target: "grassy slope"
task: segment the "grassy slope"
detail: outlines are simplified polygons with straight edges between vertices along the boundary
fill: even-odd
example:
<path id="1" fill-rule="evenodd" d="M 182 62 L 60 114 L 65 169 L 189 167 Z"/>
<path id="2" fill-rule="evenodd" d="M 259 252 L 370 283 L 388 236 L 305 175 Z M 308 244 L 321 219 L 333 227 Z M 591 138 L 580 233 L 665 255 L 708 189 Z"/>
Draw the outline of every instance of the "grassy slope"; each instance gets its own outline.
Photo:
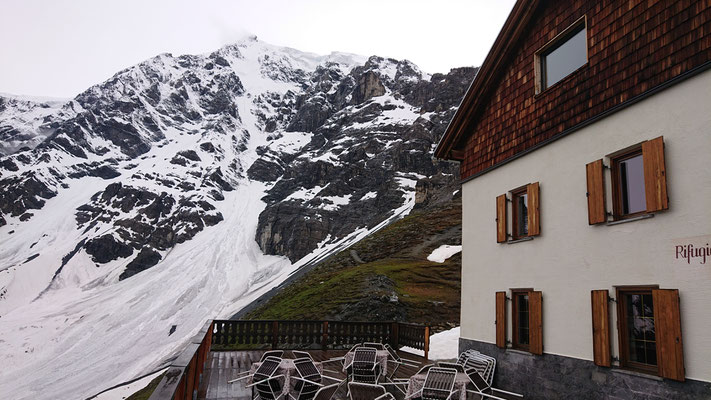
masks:
<path id="1" fill-rule="evenodd" d="M 441 329 L 459 324 L 461 256 L 457 254 L 442 264 L 427 261 L 426 257 L 436 248 L 443 244 L 459 244 L 461 240 L 461 197 L 457 197 L 453 202 L 429 210 L 416 212 L 368 237 L 346 250 L 325 261 L 277 294 L 267 302 L 248 314 L 248 319 L 285 319 L 400 320 L 416 323 L 426 323 Z"/>

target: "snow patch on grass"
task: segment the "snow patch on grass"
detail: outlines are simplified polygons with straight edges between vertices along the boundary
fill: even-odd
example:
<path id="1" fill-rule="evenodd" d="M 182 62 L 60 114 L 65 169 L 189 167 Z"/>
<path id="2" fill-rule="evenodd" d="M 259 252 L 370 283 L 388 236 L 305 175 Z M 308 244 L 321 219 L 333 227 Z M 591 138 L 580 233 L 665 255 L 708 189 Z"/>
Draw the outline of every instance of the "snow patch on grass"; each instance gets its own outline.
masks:
<path id="1" fill-rule="evenodd" d="M 462 251 L 462 245 L 442 245 L 433 251 L 426 259 L 430 261 L 439 263 L 443 263 L 447 259 L 456 254 Z"/>

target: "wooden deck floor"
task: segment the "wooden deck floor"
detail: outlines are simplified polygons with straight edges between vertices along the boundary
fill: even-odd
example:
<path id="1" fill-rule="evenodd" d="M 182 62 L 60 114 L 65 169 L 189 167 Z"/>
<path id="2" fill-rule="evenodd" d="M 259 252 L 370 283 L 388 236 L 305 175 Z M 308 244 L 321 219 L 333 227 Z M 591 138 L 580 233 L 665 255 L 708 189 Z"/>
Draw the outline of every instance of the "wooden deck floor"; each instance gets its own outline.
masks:
<path id="1" fill-rule="evenodd" d="M 233 379 L 241 372 L 250 370 L 252 363 L 259 361 L 264 351 L 218 351 L 210 353 L 204 373 L 198 391 L 197 399 L 214 400 L 250 400 L 251 389 L 247 389 L 244 381 L 228 385 L 229 380 Z M 315 361 L 320 361 L 335 357 L 343 356 L 346 351 L 328 350 L 309 351 Z M 416 373 L 419 368 L 402 366 L 397 370 L 396 377 L 401 378 L 406 378 Z M 401 357 L 418 361 L 422 365 L 428 364 L 428 360 L 423 357 L 404 352 L 398 351 Z M 339 376 L 345 379 L 345 373 L 342 372 L 339 364 L 335 363 L 328 366 L 328 370 L 338 371 L 340 375 L 328 374 L 334 376 Z M 334 399 L 346 399 L 346 384 L 335 395 Z M 293 358 L 290 351 L 285 351 L 284 358 Z M 399 398 L 403 396 L 396 391 L 389 390 Z"/>

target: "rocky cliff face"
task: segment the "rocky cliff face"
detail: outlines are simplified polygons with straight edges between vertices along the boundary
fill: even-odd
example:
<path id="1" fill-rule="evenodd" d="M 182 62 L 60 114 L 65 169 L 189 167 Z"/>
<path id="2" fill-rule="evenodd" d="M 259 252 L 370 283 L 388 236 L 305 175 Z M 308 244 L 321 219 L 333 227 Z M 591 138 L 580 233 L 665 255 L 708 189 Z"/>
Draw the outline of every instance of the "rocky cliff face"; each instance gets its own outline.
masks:
<path id="1" fill-rule="evenodd" d="M 200 56 L 163 54 L 124 70 L 66 102 L 49 104 L 0 97 L 0 185 L 0 301 L 0 337 L 21 339 L 0 343 L 0 362 L 5 358 L 19 366 L 11 373 L 1 373 L 0 382 L 24 382 L 11 387 L 0 384 L 0 391 L 19 398 L 26 391 L 38 394 L 52 379 L 63 379 L 71 390 L 58 397 L 76 398 L 91 395 L 89 385 L 131 379 L 130 374 L 154 368 L 208 317 L 227 317 L 298 267 L 331 255 L 417 208 L 450 201 L 458 185 L 457 167 L 432 160 L 432 151 L 477 69 L 467 67 L 429 76 L 408 61 L 334 53 L 324 57 L 269 45 L 252 38 Z M 92 379 L 72 375 L 71 368 L 51 368 L 43 377 L 35 371 L 66 355 L 95 364 L 72 363 L 73 368 L 93 371 Z M 71 335 L 109 324 L 101 340 L 75 347 Z M 139 326 L 150 339 L 138 346 L 125 329 Z M 33 355 L 48 339 L 48 329 L 25 329 L 29 326 L 52 326 L 53 346 Z M 162 332 L 164 324 L 180 326 L 167 342 Z M 106 361 L 106 369 L 96 368 L 97 353 Z M 117 362 L 123 364 L 126 377 L 115 375 Z M 115 344 L 110 351 L 100 344 L 107 340 Z"/>

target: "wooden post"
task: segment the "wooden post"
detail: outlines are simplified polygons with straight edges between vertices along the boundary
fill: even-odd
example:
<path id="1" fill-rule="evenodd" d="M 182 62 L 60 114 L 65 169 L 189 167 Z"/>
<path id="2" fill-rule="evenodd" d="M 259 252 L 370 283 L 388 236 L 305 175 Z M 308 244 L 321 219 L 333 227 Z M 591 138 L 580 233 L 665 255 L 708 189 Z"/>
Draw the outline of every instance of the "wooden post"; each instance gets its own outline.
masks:
<path id="1" fill-rule="evenodd" d="M 429 326 L 425 326 L 424 346 L 424 359 L 428 359 L 429 348 L 430 338 L 430 328 Z"/>
<path id="2" fill-rule="evenodd" d="M 328 321 L 324 321 L 323 323 L 322 334 L 322 347 L 324 350 L 327 349 L 328 343 L 328 330 L 329 326 Z"/>
<path id="3" fill-rule="evenodd" d="M 273 321 L 272 324 L 272 349 L 277 349 L 278 343 L 278 333 L 279 325 L 278 321 Z"/>
<path id="4" fill-rule="evenodd" d="M 391 335 L 390 342 L 394 349 L 398 349 L 399 347 L 399 323 L 397 322 L 392 322 Z"/>

